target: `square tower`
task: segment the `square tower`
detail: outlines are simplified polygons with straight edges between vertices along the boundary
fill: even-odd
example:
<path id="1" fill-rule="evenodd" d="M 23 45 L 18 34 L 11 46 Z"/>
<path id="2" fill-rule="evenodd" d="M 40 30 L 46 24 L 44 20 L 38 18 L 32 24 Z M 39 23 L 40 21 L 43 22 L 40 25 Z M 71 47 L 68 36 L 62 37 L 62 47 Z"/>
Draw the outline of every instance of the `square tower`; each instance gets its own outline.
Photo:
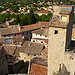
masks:
<path id="1" fill-rule="evenodd" d="M 67 7 L 61 6 L 63 7 L 59 6 L 54 6 L 54 11 L 52 20 L 50 21 L 49 34 L 48 50 L 48 75 L 53 75 L 53 72 L 57 72 L 59 70 L 59 66 L 62 62 L 64 59 L 64 55 L 66 48 L 68 48 L 70 44 L 71 40 L 72 30 L 73 23 L 73 19 L 74 7 L 73 6 L 71 7 Z M 57 10 L 57 14 L 56 12 Z"/>

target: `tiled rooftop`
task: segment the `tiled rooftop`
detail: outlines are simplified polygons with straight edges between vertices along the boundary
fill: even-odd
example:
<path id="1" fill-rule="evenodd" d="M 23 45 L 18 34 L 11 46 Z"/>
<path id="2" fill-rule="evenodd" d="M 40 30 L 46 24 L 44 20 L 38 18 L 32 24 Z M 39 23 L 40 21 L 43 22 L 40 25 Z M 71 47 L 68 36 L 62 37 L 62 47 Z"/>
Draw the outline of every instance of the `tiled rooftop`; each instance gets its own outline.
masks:
<path id="1" fill-rule="evenodd" d="M 35 54 L 40 55 L 42 50 L 43 50 L 44 46 L 43 44 L 30 42 L 28 41 L 26 41 L 23 45 L 21 51 L 19 52 L 23 52 L 29 54 Z"/>
<path id="2" fill-rule="evenodd" d="M 67 15 L 71 13 L 71 11 L 69 10 L 62 10 L 58 13 L 61 14 L 66 14 Z"/>
<path id="3" fill-rule="evenodd" d="M 3 47 L 6 52 L 6 54 L 9 54 L 14 55 L 15 52 L 17 48 L 16 46 L 8 46 L 4 45 Z"/>
<path id="4" fill-rule="evenodd" d="M 17 48 L 14 55 L 16 57 L 20 56 L 19 55 L 19 53 L 22 47 L 17 47 Z"/>
<path id="5" fill-rule="evenodd" d="M 38 34 L 46 36 L 48 36 L 49 29 L 47 28 L 44 28 L 40 29 L 37 30 L 31 32 L 37 34 Z"/>
<path id="6" fill-rule="evenodd" d="M 19 33 L 19 31 L 20 33 L 19 28 L 2 28 L 1 30 L 0 28 L 1 35 L 11 34 L 15 33 Z"/>
<path id="7" fill-rule="evenodd" d="M 41 53 L 44 55 L 48 55 L 48 48 L 45 48 Z"/>
<path id="8" fill-rule="evenodd" d="M 32 59 L 31 62 L 31 63 L 35 63 L 35 64 L 44 66 L 48 66 L 47 62 L 48 64 L 47 59 L 45 59 L 38 57 L 36 57 Z"/>
<path id="9" fill-rule="evenodd" d="M 41 11 L 34 11 L 34 13 L 47 13 L 48 15 L 48 11 L 43 10 Z"/>
<path id="10" fill-rule="evenodd" d="M 66 28 L 68 24 L 68 23 L 65 22 L 60 20 L 56 17 L 53 17 L 51 21 L 50 20 L 50 25 L 48 26 L 55 27 L 59 27 Z"/>
<path id="11" fill-rule="evenodd" d="M 12 38 L 13 42 L 17 45 L 21 43 L 22 41 L 23 43 L 23 38 L 21 37 L 14 37 L 16 38 Z"/>
<path id="12" fill-rule="evenodd" d="M 38 65 L 33 63 L 31 67 L 30 74 L 31 75 L 47 75 L 47 71 L 48 71 L 46 66 L 44 66 Z"/>
<path id="13" fill-rule="evenodd" d="M 37 29 L 43 27 L 49 27 L 49 23 L 51 22 L 47 22 L 40 21 L 36 22 L 36 24 L 27 25 L 23 26 L 20 27 L 25 31 Z"/>

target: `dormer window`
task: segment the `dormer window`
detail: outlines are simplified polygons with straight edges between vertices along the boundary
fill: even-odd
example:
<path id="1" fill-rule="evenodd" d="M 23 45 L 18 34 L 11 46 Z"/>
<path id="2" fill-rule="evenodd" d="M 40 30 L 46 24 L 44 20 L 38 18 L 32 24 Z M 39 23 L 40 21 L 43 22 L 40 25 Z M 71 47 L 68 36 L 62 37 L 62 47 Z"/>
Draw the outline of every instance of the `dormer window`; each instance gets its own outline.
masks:
<path id="1" fill-rule="evenodd" d="M 40 42 L 43 43 L 43 41 Z"/>
<path id="2" fill-rule="evenodd" d="M 58 30 L 55 30 L 54 34 L 58 34 Z"/>
<path id="3" fill-rule="evenodd" d="M 35 40 L 32 41 L 35 42 Z"/>

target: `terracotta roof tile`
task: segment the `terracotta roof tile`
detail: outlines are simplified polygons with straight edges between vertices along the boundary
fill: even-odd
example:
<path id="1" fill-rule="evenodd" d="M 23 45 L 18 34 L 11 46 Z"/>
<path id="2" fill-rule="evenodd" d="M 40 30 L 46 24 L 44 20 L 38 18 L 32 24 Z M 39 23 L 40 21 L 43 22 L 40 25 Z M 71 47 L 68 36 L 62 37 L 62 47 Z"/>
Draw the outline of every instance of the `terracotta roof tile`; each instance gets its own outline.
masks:
<path id="1" fill-rule="evenodd" d="M 5 35 L 10 34 L 17 33 L 21 32 L 19 30 L 19 28 L 2 28 L 1 30 L 0 28 L 1 35 Z"/>
<path id="2" fill-rule="evenodd" d="M 30 70 L 30 75 L 47 75 L 47 70 L 48 72 L 47 67 L 38 65 L 36 64 L 32 64 L 31 71 Z"/>
<path id="3" fill-rule="evenodd" d="M 59 27 L 66 28 L 68 24 L 68 23 L 65 22 L 60 20 L 56 17 L 53 17 L 51 21 L 50 20 L 50 25 L 48 26 L 55 27 Z"/>
<path id="4" fill-rule="evenodd" d="M 62 10 L 58 13 L 61 14 L 67 14 L 67 15 L 71 13 L 71 11 L 69 10 Z"/>
<path id="5" fill-rule="evenodd" d="M 51 22 L 47 22 L 39 21 L 35 24 L 34 24 L 22 26 L 20 27 L 25 31 L 37 29 L 43 27 L 49 27 L 49 23 Z"/>
<path id="6" fill-rule="evenodd" d="M 15 46 L 6 46 L 4 45 L 3 47 L 5 50 L 7 54 L 9 54 L 14 55 L 14 51 L 15 52 L 17 47 Z"/>
<path id="7" fill-rule="evenodd" d="M 47 13 L 48 15 L 48 11 L 43 10 L 41 11 L 34 11 L 34 13 Z"/>
<path id="8" fill-rule="evenodd" d="M 47 59 L 43 59 L 38 57 L 36 57 L 32 59 L 31 62 L 31 66 L 30 75 L 47 75 L 47 71 L 48 71 L 47 67 L 48 67 L 47 63 Z"/>

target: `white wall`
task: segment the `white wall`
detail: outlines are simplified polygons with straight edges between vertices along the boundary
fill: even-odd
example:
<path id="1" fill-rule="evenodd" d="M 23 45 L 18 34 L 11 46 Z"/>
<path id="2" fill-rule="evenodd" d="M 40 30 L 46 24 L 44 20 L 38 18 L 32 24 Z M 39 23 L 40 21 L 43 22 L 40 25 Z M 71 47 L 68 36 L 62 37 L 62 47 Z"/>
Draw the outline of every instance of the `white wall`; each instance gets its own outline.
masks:
<path id="1" fill-rule="evenodd" d="M 42 35 L 40 36 L 38 33 L 37 35 L 34 33 L 32 33 L 32 38 L 38 38 L 43 39 L 47 39 L 49 38 Z"/>

